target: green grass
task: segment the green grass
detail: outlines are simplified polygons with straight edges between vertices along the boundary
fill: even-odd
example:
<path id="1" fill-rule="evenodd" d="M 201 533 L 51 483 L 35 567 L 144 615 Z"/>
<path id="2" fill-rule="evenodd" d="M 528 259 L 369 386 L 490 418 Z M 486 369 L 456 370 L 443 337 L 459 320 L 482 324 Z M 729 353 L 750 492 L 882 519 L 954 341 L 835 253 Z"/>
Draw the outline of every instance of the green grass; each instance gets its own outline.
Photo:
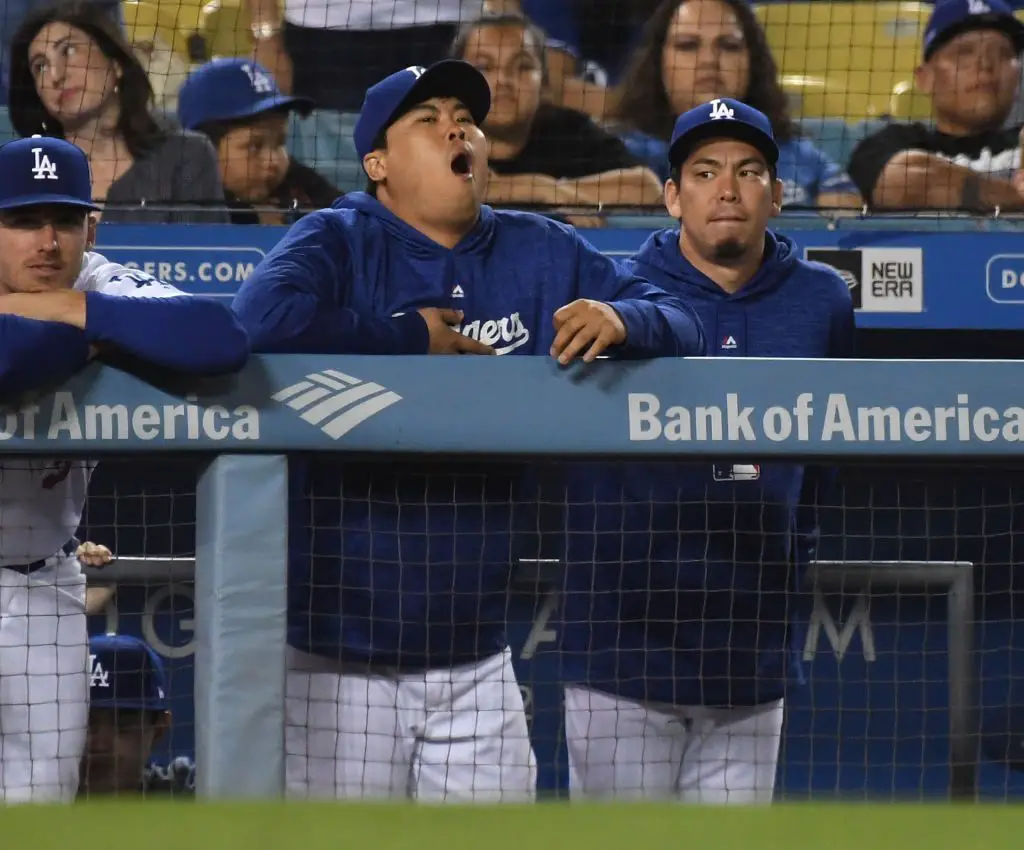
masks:
<path id="1" fill-rule="evenodd" d="M 1 845 L 12 850 L 266 850 L 530 850 L 676 850 L 946 850 L 996 850 L 1024 846 L 1024 808 L 1007 805 L 949 805 L 790 804 L 764 808 L 704 808 L 658 805 L 555 805 L 487 807 L 277 803 L 238 804 L 123 801 L 64 807 L 21 806 L 5 809 L 0 816 Z"/>

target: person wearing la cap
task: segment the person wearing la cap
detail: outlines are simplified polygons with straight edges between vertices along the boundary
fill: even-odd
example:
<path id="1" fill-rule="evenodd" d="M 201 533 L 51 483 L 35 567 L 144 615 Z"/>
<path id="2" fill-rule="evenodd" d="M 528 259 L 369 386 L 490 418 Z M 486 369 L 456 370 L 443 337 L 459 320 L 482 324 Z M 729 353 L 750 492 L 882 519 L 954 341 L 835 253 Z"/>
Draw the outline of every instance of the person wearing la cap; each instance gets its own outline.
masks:
<path id="1" fill-rule="evenodd" d="M 33 136 L 0 146 L 0 402 L 15 405 L 25 393 L 55 386 L 85 366 L 90 359 L 123 359 L 186 375 L 226 373 L 242 368 L 248 356 L 248 339 L 228 307 L 213 299 L 187 296 L 143 272 L 110 262 L 92 250 L 96 231 L 88 162 L 81 150 L 65 140 Z M 75 460 L 28 464 L 0 460 L 0 669 L 0 801 L 68 802 L 75 797 L 86 734 L 88 690 L 85 585 L 73 536 L 80 523 L 94 462 Z"/>
<path id="2" fill-rule="evenodd" d="M 794 657 L 789 652 L 804 613 L 800 579 L 814 552 L 817 530 L 816 505 L 826 494 L 829 472 L 797 464 L 723 460 L 717 462 L 629 464 L 592 481 L 577 475 L 567 496 L 568 537 L 561 622 L 553 628 L 561 635 L 570 790 L 573 798 L 639 798 L 722 804 L 763 803 L 772 799 L 783 717 L 783 695 Z M 664 188 L 666 208 L 681 225 L 653 233 L 625 268 L 685 300 L 696 310 L 708 336 L 711 357 L 848 357 L 853 347 L 854 317 L 849 289 L 834 268 L 803 261 L 791 239 L 768 229 L 769 218 L 778 213 L 782 189 L 776 173 L 778 148 L 770 122 L 762 113 L 736 100 L 718 99 L 694 108 L 677 119 L 670 147 L 670 177 Z M 731 439 L 744 439 L 762 426 L 755 417 Z M 607 506 L 596 525 L 590 505 L 622 505 L 618 512 Z"/>
<path id="3" fill-rule="evenodd" d="M 1004 0 L 937 0 L 926 26 L 922 46 L 922 61 L 915 73 L 915 89 L 931 101 L 933 124 L 893 122 L 861 142 L 853 151 L 848 171 L 874 210 L 952 210 L 969 213 L 1024 212 L 1024 184 L 1019 147 L 1020 126 L 1006 126 L 1017 96 L 1020 77 L 1020 55 L 1024 47 L 1024 27 Z"/>
<path id="4" fill-rule="evenodd" d="M 515 464 L 456 463 L 379 464 L 291 458 L 292 492 L 287 730 L 287 786 L 290 796 L 412 797 L 422 800 L 483 801 L 533 799 L 536 773 L 523 704 L 505 635 L 512 521 L 523 470 Z M 705 349 L 701 327 L 684 303 L 620 269 L 567 226 L 533 214 L 493 210 L 481 203 L 488 175 L 487 142 L 479 127 L 490 107 L 489 87 L 480 72 L 464 61 L 450 60 L 397 72 L 369 89 L 353 135 L 371 190 L 349 195 L 298 222 L 245 281 L 233 303 L 257 351 L 359 354 L 552 356 L 563 366 L 602 355 L 629 358 L 699 354 Z M 518 400 L 502 397 L 472 403 L 509 406 L 510 417 Z M 434 682 L 446 682 L 440 703 L 430 697 Z"/>
<path id="5" fill-rule="evenodd" d="M 153 747 L 163 738 L 170 725 L 166 676 L 161 659 L 150 646 L 140 639 L 129 635 L 101 634 L 89 638 L 89 674 L 90 696 L 88 742 L 82 763 L 79 798 L 91 798 L 106 794 L 138 793 L 143 787 L 143 775 Z"/>
<path id="6" fill-rule="evenodd" d="M 286 150 L 289 114 L 294 112 L 307 116 L 312 108 L 312 101 L 282 94 L 268 71 L 250 60 L 222 57 L 202 65 L 190 75 L 178 93 L 178 116 L 183 128 L 204 133 L 215 146 L 232 223 L 280 225 L 296 221 L 294 209 L 309 210 L 328 206 L 342 193 L 315 171 L 292 158 Z"/>

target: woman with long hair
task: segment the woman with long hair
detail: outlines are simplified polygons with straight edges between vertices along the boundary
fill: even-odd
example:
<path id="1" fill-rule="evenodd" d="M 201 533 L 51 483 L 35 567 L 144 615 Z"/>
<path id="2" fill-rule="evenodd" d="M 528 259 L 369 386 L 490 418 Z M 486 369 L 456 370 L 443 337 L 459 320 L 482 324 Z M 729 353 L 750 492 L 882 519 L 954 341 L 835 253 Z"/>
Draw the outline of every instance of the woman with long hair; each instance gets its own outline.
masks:
<path id="1" fill-rule="evenodd" d="M 70 140 L 87 154 L 92 169 L 94 200 L 103 207 L 102 221 L 139 223 L 226 222 L 228 218 L 214 149 L 204 136 L 175 129 L 157 119 L 152 110 L 153 93 L 148 77 L 117 25 L 108 15 L 91 3 L 65 2 L 35 11 L 24 20 L 12 39 L 10 50 L 9 114 L 19 136 L 46 135 Z"/>
<path id="2" fill-rule="evenodd" d="M 645 26 L 642 38 L 617 89 L 611 112 L 613 120 L 626 132 L 627 145 L 667 178 L 667 146 L 676 117 L 692 108 L 719 97 L 730 97 L 756 108 L 771 120 L 780 149 L 778 176 L 784 183 L 783 205 L 793 207 L 861 208 L 864 202 L 846 172 L 807 139 L 801 138 L 778 80 L 778 70 L 763 30 L 746 0 L 663 0 Z"/>

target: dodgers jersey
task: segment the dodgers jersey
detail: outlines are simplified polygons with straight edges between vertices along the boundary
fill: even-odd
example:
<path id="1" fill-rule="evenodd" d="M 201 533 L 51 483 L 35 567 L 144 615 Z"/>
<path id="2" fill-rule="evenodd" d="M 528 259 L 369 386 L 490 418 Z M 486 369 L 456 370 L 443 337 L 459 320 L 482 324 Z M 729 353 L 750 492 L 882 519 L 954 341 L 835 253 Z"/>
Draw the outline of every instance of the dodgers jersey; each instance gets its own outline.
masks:
<path id="1" fill-rule="evenodd" d="M 628 698 L 686 706 L 756 705 L 779 699 L 783 694 L 795 624 L 802 620 L 806 599 L 801 589 L 802 570 L 813 556 L 817 537 L 816 496 L 822 480 L 818 470 L 794 463 L 737 463 L 725 458 L 716 463 L 677 463 L 581 464 L 570 467 L 567 505 L 568 543 L 562 634 L 565 679 Z M 742 289 L 730 295 L 692 265 L 680 254 L 678 229 L 654 233 L 626 266 L 671 292 L 684 296 L 700 316 L 713 356 L 818 358 L 851 356 L 854 328 L 852 302 L 846 285 L 833 268 L 800 260 L 795 245 L 785 236 L 768 233 L 760 271 Z"/>
<path id="2" fill-rule="evenodd" d="M 620 357 L 678 356 L 704 352 L 704 338 L 694 313 L 679 299 L 622 270 L 569 227 L 530 213 L 495 211 L 483 206 L 477 226 L 451 251 L 428 239 L 364 193 L 354 193 L 298 222 L 241 287 L 234 304 L 256 351 L 355 354 L 426 354 L 429 336 L 417 308 L 445 307 L 464 311 L 461 333 L 492 345 L 504 356 L 548 356 L 554 338 L 553 313 L 579 297 L 611 302 L 627 327 L 627 342 L 613 353 Z M 490 462 L 378 461 L 321 454 L 314 459 L 290 458 L 291 490 L 289 589 L 289 643 L 300 650 L 349 661 L 410 669 L 443 668 L 493 655 L 505 645 L 505 616 L 523 464 Z M 529 399 L 465 399 L 466 408 L 483 403 L 527 404 Z"/>
<path id="3" fill-rule="evenodd" d="M 89 481 L 96 462 L 77 460 L 49 460 L 27 457 L 23 459 L 9 458 L 0 463 L 0 566 L 27 564 L 53 555 L 73 536 L 81 521 Z M 99 253 L 85 253 L 82 270 L 74 284 L 74 290 L 126 297 L 166 298 L 182 295 L 178 290 L 140 271 L 107 260 Z M 34 425 L 36 432 L 45 431 L 46 423 L 37 418 Z"/>

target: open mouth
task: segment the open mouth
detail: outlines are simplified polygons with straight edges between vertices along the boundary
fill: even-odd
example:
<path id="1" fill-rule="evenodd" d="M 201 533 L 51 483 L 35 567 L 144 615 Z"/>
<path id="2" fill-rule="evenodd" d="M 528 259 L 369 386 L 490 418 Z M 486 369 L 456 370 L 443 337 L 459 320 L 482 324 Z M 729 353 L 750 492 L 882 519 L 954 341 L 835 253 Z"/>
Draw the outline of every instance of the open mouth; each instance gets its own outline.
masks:
<path id="1" fill-rule="evenodd" d="M 463 151 L 456 154 L 451 161 L 451 170 L 457 175 L 466 178 L 472 177 L 472 158 L 468 152 Z"/>

